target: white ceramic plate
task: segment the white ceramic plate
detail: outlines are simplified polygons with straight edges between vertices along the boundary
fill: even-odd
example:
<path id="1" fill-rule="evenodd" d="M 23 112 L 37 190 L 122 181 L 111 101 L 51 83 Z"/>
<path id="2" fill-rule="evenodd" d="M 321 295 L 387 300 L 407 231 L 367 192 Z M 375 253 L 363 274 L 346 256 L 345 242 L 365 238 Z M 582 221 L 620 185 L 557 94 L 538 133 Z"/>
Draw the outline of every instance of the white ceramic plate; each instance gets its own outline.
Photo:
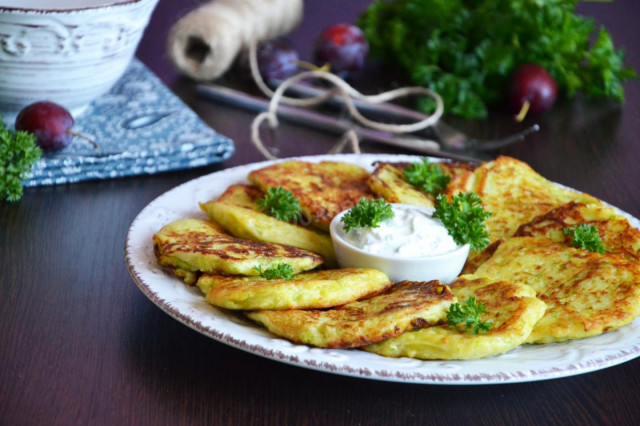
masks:
<path id="1" fill-rule="evenodd" d="M 247 182 L 246 177 L 250 171 L 271 164 L 270 161 L 228 169 L 195 179 L 166 192 L 144 208 L 131 225 L 126 242 L 126 261 L 134 281 L 148 298 L 171 316 L 192 328 L 221 342 L 257 355 L 293 365 L 336 374 L 380 380 L 429 384 L 488 384 L 533 381 L 570 376 L 606 368 L 640 356 L 640 318 L 621 329 L 591 338 L 562 343 L 539 345 L 524 345 L 503 355 L 473 361 L 426 361 L 404 358 L 387 358 L 358 350 L 328 350 L 295 344 L 274 336 L 240 316 L 213 307 L 207 304 L 197 288 L 189 288 L 180 280 L 158 266 L 152 247 L 152 235 L 171 220 L 189 217 L 206 219 L 198 204 L 218 197 L 230 184 Z M 416 161 L 419 157 L 364 154 L 302 157 L 306 161 L 336 160 L 354 163 L 371 170 L 373 161 Z M 639 219 L 622 212 L 636 227 L 640 227 Z"/>

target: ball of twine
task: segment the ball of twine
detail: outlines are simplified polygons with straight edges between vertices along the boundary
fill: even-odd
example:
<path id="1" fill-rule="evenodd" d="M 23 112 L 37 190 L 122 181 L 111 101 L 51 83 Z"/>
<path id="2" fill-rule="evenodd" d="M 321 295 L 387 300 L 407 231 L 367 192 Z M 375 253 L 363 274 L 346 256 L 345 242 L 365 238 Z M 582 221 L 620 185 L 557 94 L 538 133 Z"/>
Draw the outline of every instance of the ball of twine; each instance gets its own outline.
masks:
<path id="1" fill-rule="evenodd" d="M 216 0 L 205 4 L 187 14 L 171 28 L 168 38 L 168 55 L 172 62 L 181 72 L 194 79 L 202 81 L 216 79 L 228 70 L 240 52 L 248 47 L 252 40 L 269 40 L 291 32 L 301 22 L 303 9 L 303 0 Z"/>

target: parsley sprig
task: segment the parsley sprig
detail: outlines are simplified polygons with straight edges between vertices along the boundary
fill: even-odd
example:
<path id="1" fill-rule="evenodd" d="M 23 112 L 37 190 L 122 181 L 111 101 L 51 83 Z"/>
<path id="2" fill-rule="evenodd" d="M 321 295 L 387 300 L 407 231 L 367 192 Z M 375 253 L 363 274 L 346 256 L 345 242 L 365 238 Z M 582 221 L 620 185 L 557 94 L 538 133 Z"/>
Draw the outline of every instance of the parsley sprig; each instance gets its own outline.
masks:
<path id="1" fill-rule="evenodd" d="M 480 314 L 487 312 L 484 304 L 476 301 L 475 297 L 470 297 L 465 300 L 464 305 L 457 303 L 452 304 L 447 314 L 448 325 L 456 327 L 460 324 L 463 324 L 467 330 L 472 329 L 472 334 L 484 333 L 488 332 L 492 326 L 492 322 L 482 321 L 480 318 Z"/>
<path id="2" fill-rule="evenodd" d="M 291 265 L 286 263 L 278 263 L 271 267 L 263 270 L 261 265 L 255 266 L 254 269 L 258 272 L 260 276 L 268 280 L 283 279 L 288 281 L 293 279 L 293 269 Z"/>
<path id="3" fill-rule="evenodd" d="M 298 199 L 294 196 L 292 192 L 280 186 L 269 188 L 263 198 L 257 200 L 257 204 L 263 212 L 280 220 L 285 221 L 289 221 L 296 220 L 299 216 L 301 211 L 301 207 Z"/>
<path id="4" fill-rule="evenodd" d="M 441 95 L 448 113 L 467 118 L 482 118 L 488 116 L 489 106 L 501 100 L 511 75 L 517 66 L 526 63 L 536 63 L 546 69 L 556 81 L 561 92 L 570 97 L 577 92 L 583 92 L 592 97 L 604 97 L 622 101 L 624 96 L 622 83 L 637 77 L 636 72 L 624 63 L 624 52 L 614 46 L 611 36 L 606 29 L 597 27 L 594 19 L 581 16 L 574 11 L 579 0 L 534 1 L 530 0 L 400 0 L 384 1 L 378 0 L 371 3 L 358 21 L 371 47 L 371 55 L 403 68 L 415 84 L 428 87 Z M 422 106 L 427 111 L 433 110 L 435 103 L 428 99 Z"/>
<path id="5" fill-rule="evenodd" d="M 456 244 L 461 245 L 469 243 L 472 250 L 479 251 L 483 250 L 489 243 L 489 234 L 486 228 L 485 221 L 493 213 L 485 211 L 477 194 L 472 192 L 454 195 L 449 203 L 447 195 L 442 194 L 438 195 L 433 217 L 440 220 L 454 240 Z"/>
<path id="6" fill-rule="evenodd" d="M 438 164 L 430 162 L 428 158 L 423 158 L 421 162 L 413 163 L 404 169 L 403 174 L 404 179 L 411 184 L 421 190 L 431 195 L 436 196 L 445 190 L 450 181 L 450 176 L 444 173 Z"/>
<path id="7" fill-rule="evenodd" d="M 23 186 L 22 182 L 27 176 L 31 169 L 33 163 L 39 159 L 42 153 L 41 149 L 36 144 L 36 138 L 33 134 L 22 131 L 16 131 L 6 128 L 0 115 L 0 200 L 4 199 L 8 201 L 16 201 L 20 200 L 23 194 Z"/>
<path id="8" fill-rule="evenodd" d="M 383 199 L 376 199 L 372 200 L 361 198 L 358 203 L 343 215 L 341 219 L 345 232 L 349 232 L 351 229 L 364 227 L 377 228 L 382 221 L 393 218 L 394 214 L 391 205 Z"/>
<path id="9" fill-rule="evenodd" d="M 563 233 L 570 236 L 572 246 L 601 254 L 605 254 L 606 250 L 596 226 L 583 223 L 570 228 L 564 228 Z"/>

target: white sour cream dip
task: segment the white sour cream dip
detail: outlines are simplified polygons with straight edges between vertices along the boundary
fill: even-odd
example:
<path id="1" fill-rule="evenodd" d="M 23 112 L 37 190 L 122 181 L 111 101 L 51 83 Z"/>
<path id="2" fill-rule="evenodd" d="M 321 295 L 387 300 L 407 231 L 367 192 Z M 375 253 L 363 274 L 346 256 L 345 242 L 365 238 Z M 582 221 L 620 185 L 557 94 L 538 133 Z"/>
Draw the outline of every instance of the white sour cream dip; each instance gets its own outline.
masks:
<path id="1" fill-rule="evenodd" d="M 372 254 L 413 258 L 438 255 L 454 251 L 458 247 L 442 223 L 431 216 L 433 210 L 416 206 L 392 204 L 392 209 L 395 217 L 380 222 L 380 226 L 376 228 L 355 228 L 345 233 L 343 226 L 338 226 L 338 232 L 342 238 L 357 248 Z"/>

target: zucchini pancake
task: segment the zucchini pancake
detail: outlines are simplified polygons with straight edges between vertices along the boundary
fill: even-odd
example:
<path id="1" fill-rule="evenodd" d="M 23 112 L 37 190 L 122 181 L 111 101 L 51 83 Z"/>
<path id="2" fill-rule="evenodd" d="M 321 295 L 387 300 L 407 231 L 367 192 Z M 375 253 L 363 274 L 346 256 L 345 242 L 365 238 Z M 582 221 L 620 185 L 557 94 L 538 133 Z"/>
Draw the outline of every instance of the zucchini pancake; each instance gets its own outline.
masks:
<path id="1" fill-rule="evenodd" d="M 504 353 L 524 343 L 529 336 L 534 326 L 545 312 L 545 303 L 536 298 L 535 290 L 526 285 L 466 275 L 460 277 L 448 285 L 459 301 L 463 301 L 472 296 L 486 307 L 487 312 L 482 316 L 482 320 L 491 323 L 491 329 L 485 333 L 473 334 L 462 328 L 446 324 L 429 327 L 416 331 L 405 333 L 395 338 L 364 347 L 364 350 L 386 356 L 397 357 L 409 357 L 423 359 L 475 359 Z"/>
<path id="2" fill-rule="evenodd" d="M 382 292 L 393 284 L 384 273 L 374 269 L 356 268 L 345 269 L 330 269 L 300 273 L 289 279 L 280 278 L 268 280 L 262 277 L 244 277 L 213 275 L 202 275 L 196 283 L 210 304 L 230 309 L 295 309 L 326 308 L 340 305 Z"/>
<path id="3" fill-rule="evenodd" d="M 250 172 L 248 177 L 249 181 L 264 191 L 271 187 L 281 187 L 291 192 L 299 200 L 303 214 L 312 226 L 328 233 L 330 222 L 335 215 L 354 206 L 362 198 L 372 198 L 373 194 L 367 184 L 369 173 L 361 167 L 347 163 L 326 161 L 318 163 L 312 163 L 297 161 L 287 161 Z"/>
<path id="4" fill-rule="evenodd" d="M 256 267 L 268 268 L 284 262 L 291 266 L 295 273 L 312 269 L 323 263 L 323 258 L 316 253 L 289 246 L 238 239 L 227 234 L 216 223 L 195 219 L 182 219 L 170 223 L 162 228 L 153 238 L 154 248 L 160 265 L 172 268 L 177 276 L 183 277 L 188 284 L 194 283 L 198 272 L 244 275 L 259 275 Z"/>
<path id="5" fill-rule="evenodd" d="M 370 176 L 368 180 L 368 185 L 372 191 L 391 203 L 399 203 L 423 206 L 433 208 L 435 204 L 435 197 L 421 190 L 405 180 L 403 173 L 406 168 L 412 164 L 408 162 L 398 162 L 394 163 L 384 162 L 379 162 Z M 476 166 L 466 163 L 441 161 L 432 165 L 440 168 L 444 174 L 450 178 L 474 170 Z"/>
<path id="6" fill-rule="evenodd" d="M 578 225 L 585 224 L 595 226 L 608 254 L 620 254 L 628 260 L 636 262 L 640 261 L 640 230 L 632 227 L 628 220 L 619 214 L 612 208 L 603 204 L 589 204 L 570 202 L 558 207 L 524 225 L 519 227 L 514 236 L 545 236 L 557 242 L 570 243 L 570 236 L 562 230 Z"/>
<path id="7" fill-rule="evenodd" d="M 478 165 L 448 161 L 423 162 L 409 171 L 438 169 L 431 178 L 448 183 L 442 193 L 448 198 L 471 192 L 479 197 L 483 210 L 492 214 L 485 220 L 489 243 L 483 250 L 471 251 L 461 275 L 448 286 L 437 281 L 392 283 L 381 270 L 361 268 L 339 268 L 328 229 L 333 216 L 356 205 L 362 198 L 433 207 L 437 197 L 405 172 L 411 162 L 377 162 L 370 165 L 370 172 L 357 165 L 335 161 L 283 161 L 249 172 L 247 181 L 228 186 L 219 198 L 199 204 L 210 220 L 180 219 L 163 226 L 152 238 L 158 263 L 191 285 L 197 285 L 208 303 L 220 309 L 237 310 L 275 335 L 299 343 L 324 348 L 357 348 L 388 357 L 458 360 L 475 359 L 502 354 L 524 344 L 541 344 L 586 338 L 624 327 L 640 315 L 640 232 L 624 215 L 592 196 L 562 187 L 544 178 L 523 162 L 503 156 Z M 287 193 L 299 206 L 297 219 L 281 220 L 271 211 L 260 208 L 275 190 Z M 598 241 L 597 247 L 578 240 L 578 228 Z M 465 322 L 454 316 L 463 312 Z"/>
<path id="8" fill-rule="evenodd" d="M 387 202 L 394 203 L 400 203 L 416 205 L 434 208 L 434 200 L 430 195 L 416 188 L 404 179 L 403 174 L 404 164 L 379 163 L 371 175 L 368 181 L 368 185 L 372 191 L 382 196 Z"/>
<path id="9" fill-rule="evenodd" d="M 476 271 L 477 275 L 526 284 L 535 290 L 537 297 L 546 303 L 547 311 L 534 328 L 527 342 L 542 343 L 589 337 L 619 328 L 633 321 L 640 313 L 640 265 L 615 254 L 601 254 L 567 246 L 544 237 L 515 237 L 507 240 L 499 246 L 493 256 Z"/>
<path id="10" fill-rule="evenodd" d="M 599 200 L 589 195 L 563 188 L 539 175 L 527 164 L 512 158 L 500 156 L 496 160 L 484 163 L 472 171 L 455 175 L 447 188 L 446 192 L 450 195 L 472 191 L 480 197 L 486 210 L 493 213 L 486 221 L 486 225 L 489 232 L 490 243 L 512 236 L 522 224 L 526 224 L 538 216 L 546 213 L 554 208 L 571 201 L 586 203 L 600 204 Z M 472 251 L 463 273 L 472 273 L 487 257 L 479 253 Z M 489 251 L 494 247 L 490 246 Z"/>
<path id="11" fill-rule="evenodd" d="M 264 196 L 263 192 L 256 187 L 242 184 L 230 186 L 217 200 L 201 204 L 201 208 L 209 217 L 213 221 L 218 224 L 235 237 L 258 241 L 288 245 L 297 247 L 317 253 L 323 256 L 327 265 L 333 267 L 337 266 L 331 239 L 328 234 L 297 224 L 283 221 L 263 213 L 256 201 Z"/>
<path id="12" fill-rule="evenodd" d="M 371 298 L 350 303 L 336 308 L 324 310 L 270 310 L 246 312 L 249 318 L 261 324 L 274 334 L 296 342 L 327 348 L 351 348 L 358 347 L 395 337 L 406 331 L 418 329 L 442 322 L 446 317 L 446 312 L 455 301 L 455 297 L 447 287 L 437 282 L 413 282 L 403 281 L 395 285 L 387 292 Z"/>

